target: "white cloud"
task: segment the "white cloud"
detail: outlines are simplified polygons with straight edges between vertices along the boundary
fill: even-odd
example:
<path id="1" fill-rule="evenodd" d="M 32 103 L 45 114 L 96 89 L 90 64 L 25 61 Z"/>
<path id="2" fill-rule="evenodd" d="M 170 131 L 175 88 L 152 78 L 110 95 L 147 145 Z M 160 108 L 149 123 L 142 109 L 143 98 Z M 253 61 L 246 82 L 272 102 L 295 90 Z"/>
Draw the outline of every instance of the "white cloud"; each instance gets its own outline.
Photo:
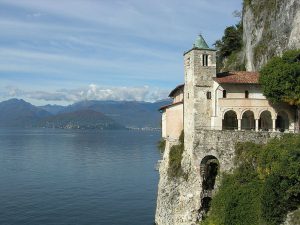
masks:
<path id="1" fill-rule="evenodd" d="M 75 89 L 62 89 L 51 92 L 44 91 L 38 90 L 31 91 L 23 90 L 13 86 L 9 86 L 1 93 L 3 98 L 23 98 L 25 99 L 54 102 L 67 102 L 72 103 L 84 100 L 104 100 L 127 101 L 143 101 L 152 102 L 163 99 L 167 98 L 168 91 L 163 89 L 157 88 L 152 88 L 148 86 L 136 87 L 102 87 L 91 83 L 88 87 Z"/>

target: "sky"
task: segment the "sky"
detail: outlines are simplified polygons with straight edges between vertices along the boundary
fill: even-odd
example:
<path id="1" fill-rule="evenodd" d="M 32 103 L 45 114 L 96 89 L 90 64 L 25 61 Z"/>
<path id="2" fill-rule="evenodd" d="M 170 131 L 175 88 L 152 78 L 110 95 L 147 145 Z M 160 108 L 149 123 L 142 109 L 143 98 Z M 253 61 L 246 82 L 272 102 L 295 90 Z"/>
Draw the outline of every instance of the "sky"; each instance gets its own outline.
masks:
<path id="1" fill-rule="evenodd" d="M 238 19 L 232 15 L 235 10 L 241 10 L 242 0 L 135 0 L 0 0 L 0 101 L 12 98 L 21 98 L 36 105 L 53 104 L 67 105 L 82 100 L 121 100 L 154 101 L 166 98 L 169 92 L 177 85 L 183 82 L 183 52 L 190 49 L 198 34 L 201 33 L 211 48 L 215 41 L 221 38 L 226 27 L 237 23 Z"/>

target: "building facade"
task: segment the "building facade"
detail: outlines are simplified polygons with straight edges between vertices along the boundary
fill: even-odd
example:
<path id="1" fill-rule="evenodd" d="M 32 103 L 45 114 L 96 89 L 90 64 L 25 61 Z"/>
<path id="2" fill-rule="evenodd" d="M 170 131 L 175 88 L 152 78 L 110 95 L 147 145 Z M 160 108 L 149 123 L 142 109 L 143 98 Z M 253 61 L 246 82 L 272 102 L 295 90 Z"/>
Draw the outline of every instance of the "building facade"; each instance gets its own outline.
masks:
<path id="1" fill-rule="evenodd" d="M 173 103 L 160 109 L 162 113 L 162 118 L 163 138 L 177 139 L 183 129 L 186 131 L 185 137 L 187 141 L 197 130 L 245 130 L 275 132 L 288 132 L 293 133 L 298 131 L 296 113 L 296 109 L 286 104 L 279 104 L 275 105 L 270 103 L 263 94 L 259 82 L 259 72 L 236 71 L 232 72 L 216 73 L 216 51 L 208 46 L 203 38 L 200 34 L 191 49 L 184 53 L 184 84 L 178 86 L 170 93 L 169 97 L 173 98 Z"/>

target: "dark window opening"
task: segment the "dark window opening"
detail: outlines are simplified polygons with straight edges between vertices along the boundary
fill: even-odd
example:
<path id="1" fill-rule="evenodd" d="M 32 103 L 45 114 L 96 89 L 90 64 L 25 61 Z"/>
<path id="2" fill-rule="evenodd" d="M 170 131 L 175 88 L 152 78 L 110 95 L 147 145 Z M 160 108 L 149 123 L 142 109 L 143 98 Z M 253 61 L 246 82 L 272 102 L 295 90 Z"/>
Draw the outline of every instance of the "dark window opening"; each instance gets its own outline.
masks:
<path id="1" fill-rule="evenodd" d="M 208 91 L 206 94 L 207 95 L 207 99 L 211 99 L 211 92 Z"/>
<path id="2" fill-rule="evenodd" d="M 207 54 L 203 54 L 202 62 L 203 66 L 208 66 L 208 55 Z"/>
<path id="3" fill-rule="evenodd" d="M 223 90 L 223 98 L 226 98 L 227 97 L 227 93 L 226 90 Z"/>
<path id="4" fill-rule="evenodd" d="M 249 91 L 246 90 L 245 93 L 245 98 L 249 98 Z"/>

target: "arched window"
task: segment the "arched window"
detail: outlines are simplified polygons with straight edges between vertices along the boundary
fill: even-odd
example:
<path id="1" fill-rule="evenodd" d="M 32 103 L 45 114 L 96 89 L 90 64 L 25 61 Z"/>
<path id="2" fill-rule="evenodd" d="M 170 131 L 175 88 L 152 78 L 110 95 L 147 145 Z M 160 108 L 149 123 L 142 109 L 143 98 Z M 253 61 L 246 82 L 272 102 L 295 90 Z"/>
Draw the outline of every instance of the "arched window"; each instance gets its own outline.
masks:
<path id="1" fill-rule="evenodd" d="M 242 117 L 242 121 L 241 128 L 244 130 L 255 130 L 255 124 L 254 113 L 252 111 L 248 110 L 249 111 L 244 112 Z"/>
<path id="2" fill-rule="evenodd" d="M 208 66 L 208 55 L 207 54 L 203 54 L 203 56 L 202 60 L 203 66 Z"/>
<path id="3" fill-rule="evenodd" d="M 235 111 L 231 110 L 225 113 L 224 118 L 222 122 L 222 129 L 225 130 L 233 130 L 238 129 L 238 124 L 237 115 Z"/>

